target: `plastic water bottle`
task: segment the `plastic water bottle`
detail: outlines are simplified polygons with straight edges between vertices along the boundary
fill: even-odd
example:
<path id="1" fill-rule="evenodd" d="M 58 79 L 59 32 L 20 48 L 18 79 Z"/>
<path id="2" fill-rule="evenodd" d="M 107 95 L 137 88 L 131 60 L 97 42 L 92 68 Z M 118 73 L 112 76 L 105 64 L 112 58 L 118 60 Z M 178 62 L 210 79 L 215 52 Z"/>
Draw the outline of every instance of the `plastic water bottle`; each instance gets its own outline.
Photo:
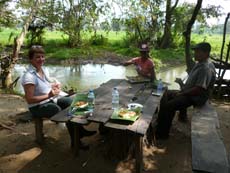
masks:
<path id="1" fill-rule="evenodd" d="M 95 96 L 93 90 L 90 90 L 87 97 L 88 101 L 88 110 L 91 112 L 93 112 L 95 101 Z"/>
<path id="2" fill-rule="evenodd" d="M 114 110 L 119 108 L 119 93 L 116 87 L 114 89 L 113 87 L 112 96 L 112 109 L 114 109 Z"/>
<path id="3" fill-rule="evenodd" d="M 157 86 L 157 94 L 161 94 L 163 89 L 163 84 L 162 79 L 159 79 Z"/>

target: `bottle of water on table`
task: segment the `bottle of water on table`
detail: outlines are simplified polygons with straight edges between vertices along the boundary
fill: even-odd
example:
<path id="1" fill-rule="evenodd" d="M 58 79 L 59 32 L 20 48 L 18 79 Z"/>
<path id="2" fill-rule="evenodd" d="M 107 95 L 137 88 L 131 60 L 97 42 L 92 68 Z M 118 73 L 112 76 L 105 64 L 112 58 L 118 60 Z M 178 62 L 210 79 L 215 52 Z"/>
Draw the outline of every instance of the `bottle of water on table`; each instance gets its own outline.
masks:
<path id="1" fill-rule="evenodd" d="M 161 95 L 160 94 L 162 93 L 163 89 L 163 84 L 162 79 L 159 79 L 157 86 L 157 94 Z"/>
<path id="2" fill-rule="evenodd" d="M 95 101 L 95 96 L 93 90 L 90 90 L 87 97 L 88 103 L 88 110 L 91 112 L 93 112 Z"/>
<path id="3" fill-rule="evenodd" d="M 119 93 L 116 87 L 114 87 L 112 93 L 112 109 L 114 109 L 114 110 L 119 108 Z"/>

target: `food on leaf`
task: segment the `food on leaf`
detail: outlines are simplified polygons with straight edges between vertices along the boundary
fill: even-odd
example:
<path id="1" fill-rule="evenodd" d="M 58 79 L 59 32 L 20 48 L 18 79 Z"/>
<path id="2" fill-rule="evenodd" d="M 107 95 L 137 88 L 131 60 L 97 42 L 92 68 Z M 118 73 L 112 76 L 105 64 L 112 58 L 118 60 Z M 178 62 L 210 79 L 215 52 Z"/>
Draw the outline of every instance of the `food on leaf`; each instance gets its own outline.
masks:
<path id="1" fill-rule="evenodd" d="M 77 101 L 75 104 L 76 107 L 83 108 L 87 106 L 88 106 L 88 102 L 84 101 Z"/>
<path id="2" fill-rule="evenodd" d="M 130 118 L 136 116 L 136 112 L 125 109 L 121 109 L 118 113 L 118 117 L 119 116 L 123 118 Z"/>

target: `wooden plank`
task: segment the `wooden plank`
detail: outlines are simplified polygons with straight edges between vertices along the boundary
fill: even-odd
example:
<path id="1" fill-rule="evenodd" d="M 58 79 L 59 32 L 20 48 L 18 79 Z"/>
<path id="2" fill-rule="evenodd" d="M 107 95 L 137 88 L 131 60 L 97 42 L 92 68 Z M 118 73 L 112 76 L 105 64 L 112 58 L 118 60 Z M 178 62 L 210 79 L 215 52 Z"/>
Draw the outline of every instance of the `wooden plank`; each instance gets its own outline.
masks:
<path id="1" fill-rule="evenodd" d="M 128 127 L 129 130 L 135 133 L 137 133 L 143 136 L 145 135 L 148 129 L 151 122 L 151 121 L 155 119 L 153 116 L 156 115 L 155 113 L 160 103 L 161 97 L 149 95 L 149 97 L 146 97 L 146 102 L 142 105 L 144 105 L 143 110 L 142 116 L 140 117 L 138 121 L 136 121 L 133 125 Z"/>
<path id="2" fill-rule="evenodd" d="M 99 88 L 102 86 L 106 85 L 106 86 L 111 88 L 112 90 L 113 87 L 117 87 L 115 86 L 117 85 L 121 82 L 125 80 L 126 79 L 110 79 L 110 80 L 102 84 L 101 84 Z"/>
<path id="3" fill-rule="evenodd" d="M 69 116 L 68 115 L 69 107 L 59 112 L 50 118 L 51 121 L 58 122 L 67 122 L 68 121 L 73 117 Z"/>
<path id="4" fill-rule="evenodd" d="M 127 131 L 112 129 L 111 128 L 109 135 L 107 136 L 108 140 L 107 142 L 108 142 L 107 150 L 109 154 L 112 158 L 122 160 L 126 159 L 128 154 L 132 154 L 129 152 L 133 152 L 135 150 L 131 150 L 134 148 L 134 136 L 129 133 L 127 133 Z"/>
<path id="5" fill-rule="evenodd" d="M 76 116 L 68 116 L 69 107 L 65 109 L 57 113 L 57 114 L 50 118 L 51 121 L 58 122 L 65 122 L 70 121 L 80 124 L 85 125 L 89 123 L 87 119 L 82 117 L 84 116 L 83 115 L 81 116 L 82 115 Z"/>
<path id="6" fill-rule="evenodd" d="M 191 134 L 192 142 L 192 167 L 194 171 L 199 171 L 221 173 L 228 173 L 228 163 L 227 156 L 224 144 L 219 135 L 220 135 L 217 128 L 219 125 L 217 121 L 217 114 L 210 104 L 206 103 L 206 105 L 200 108 L 195 110 L 193 114 L 192 121 L 192 130 Z"/>
<path id="7" fill-rule="evenodd" d="M 122 121 L 124 122 L 120 121 L 114 121 L 108 120 L 110 121 L 106 122 L 105 127 L 108 127 L 113 129 L 126 130 L 129 128 L 127 127 L 133 125 L 131 123 L 133 122 L 128 122 Z"/>
<path id="8" fill-rule="evenodd" d="M 67 108 L 59 112 L 50 118 L 51 121 L 58 122 L 65 122 L 69 121 L 72 117 L 70 116 L 68 116 L 69 107 L 67 107 Z M 73 100 L 74 96 L 75 98 L 75 94 L 74 94 L 70 96 Z"/>
<path id="9" fill-rule="evenodd" d="M 144 105 L 143 110 L 143 112 L 140 118 L 133 123 L 131 124 L 123 124 L 114 122 L 110 120 L 105 124 L 106 127 L 123 130 L 128 130 L 132 132 L 136 133 L 142 136 L 144 136 L 146 133 L 148 129 L 151 122 L 154 118 L 153 116 L 157 108 L 160 103 L 160 100 L 162 96 L 160 97 L 151 95 L 152 89 L 150 88 L 144 88 L 146 89 L 137 96 L 137 100 L 134 102 Z M 127 96 L 128 95 L 129 95 L 129 90 L 125 90 L 122 92 L 127 93 L 126 95 L 126 96 L 121 96 L 122 103 L 128 105 L 126 104 L 130 103 L 130 98 L 134 97 L 133 96 L 133 94 L 129 96 Z M 139 91 L 143 84 L 142 85 L 138 85 L 134 86 L 134 91 L 130 91 L 130 92 L 134 93 Z"/>
<path id="10" fill-rule="evenodd" d="M 143 101 L 139 102 L 144 105 L 143 110 L 142 116 L 140 117 L 138 121 L 136 121 L 133 125 L 129 127 L 129 130 L 135 133 L 137 133 L 143 136 L 145 135 L 147 131 L 152 120 L 153 120 L 157 119 L 152 116 L 156 115 L 154 114 L 159 106 L 162 95 L 160 97 L 158 96 L 154 96 L 149 94 L 153 91 L 149 89 L 149 91 L 147 88 L 146 92 L 148 93 L 142 95 L 143 98 L 141 98 L 139 99 Z"/>
<path id="11" fill-rule="evenodd" d="M 106 95 L 110 96 L 109 94 L 105 94 L 112 91 L 110 91 L 112 87 L 116 86 L 121 82 L 125 80 L 123 79 L 113 79 L 115 80 L 111 80 L 106 83 L 101 85 L 99 88 L 94 90 L 96 97 L 96 105 L 98 101 L 100 105 L 100 98 L 104 98 L 100 96 Z M 58 122 L 66 122 L 73 118 L 70 116 L 68 116 L 68 113 L 69 107 L 65 109 L 57 113 L 57 114 L 50 118 L 51 121 Z M 82 121 L 84 120 L 75 118 L 74 122 L 81 124 L 84 124 L 87 123 Z M 100 120 L 103 122 L 104 122 L 103 118 L 102 117 L 104 116 L 98 116 Z M 106 97 L 105 97 L 104 99 L 110 99 Z M 103 112 L 104 112 L 104 108 L 102 107 Z M 108 100 L 104 100 L 107 102 L 108 102 Z M 75 95 L 71 96 L 74 97 L 75 97 Z M 99 113 L 98 115 L 100 115 Z M 106 112 L 105 113 L 106 115 Z"/>
<path id="12" fill-rule="evenodd" d="M 105 123 L 109 120 L 111 115 L 112 115 L 113 111 L 111 106 L 113 105 L 111 104 L 112 98 L 112 88 L 116 86 L 118 88 L 120 95 L 120 104 L 123 108 L 128 102 L 127 100 L 130 100 L 138 89 L 140 85 L 134 85 L 134 86 L 130 88 L 129 86 L 130 86 L 125 79 L 122 80 L 110 80 L 110 81 L 109 85 L 103 84 L 99 89 L 95 91 L 97 94 L 97 96 L 95 102 L 95 109 L 93 115 L 93 116 L 88 118 L 89 121 L 100 122 Z"/>
<path id="13" fill-rule="evenodd" d="M 84 118 L 83 118 L 79 116 L 76 116 L 72 117 L 72 119 L 70 121 L 78 124 L 85 125 L 89 124 L 89 122 L 86 117 Z"/>
<path id="14" fill-rule="evenodd" d="M 130 100 L 133 98 L 143 85 L 144 84 L 138 84 L 130 85 L 127 81 L 123 81 L 118 87 L 118 88 L 120 95 L 120 107 L 127 107 L 127 104 L 132 102 Z M 132 126 L 131 122 L 121 121 L 123 120 L 119 121 L 114 120 L 110 120 L 104 125 L 107 127 L 115 129 L 124 130 L 128 129 L 129 126 Z M 109 117 L 113 114 L 111 113 Z M 138 95 L 137 97 L 139 97 Z M 141 95 L 140 96 L 141 98 Z"/>
<path id="15" fill-rule="evenodd" d="M 109 109 L 107 109 L 107 105 L 105 103 L 108 103 L 108 101 L 106 102 L 104 101 L 109 99 L 106 97 L 109 96 L 109 95 L 111 88 L 112 88 L 117 85 L 124 80 L 122 79 L 113 79 L 115 80 L 111 80 L 106 83 L 103 84 L 98 88 L 94 90 L 95 96 L 96 96 L 95 101 L 95 109 L 93 113 L 93 116 L 91 116 L 86 119 L 87 118 L 82 118 L 82 116 L 73 116 L 70 121 L 76 123 L 84 125 L 89 123 L 88 119 L 92 121 L 102 122 L 107 121 L 107 118 L 101 114 L 97 114 L 98 108 L 102 109 L 104 111 L 102 111 L 106 116 L 107 111 L 109 111 Z M 101 104 L 103 106 L 97 106 Z M 100 115 L 101 116 L 96 116 L 96 115 Z M 105 97 L 103 97 L 104 95 Z"/>
<path id="16" fill-rule="evenodd" d="M 144 84 L 132 84 L 132 85 L 128 83 L 129 82 L 125 80 L 118 86 L 117 87 L 120 95 L 119 100 L 120 107 L 125 107 L 123 108 L 127 107 L 127 104 L 133 101 L 130 100 L 133 98 L 143 85 Z"/>
<path id="17" fill-rule="evenodd" d="M 96 94 L 95 105 L 94 111 L 92 116 L 87 118 L 89 121 L 100 122 L 104 123 L 108 121 L 110 116 L 111 115 L 113 111 L 111 108 L 112 92 L 112 88 L 120 84 L 123 80 L 110 80 L 108 83 L 104 84 L 97 89 L 95 91 Z"/>

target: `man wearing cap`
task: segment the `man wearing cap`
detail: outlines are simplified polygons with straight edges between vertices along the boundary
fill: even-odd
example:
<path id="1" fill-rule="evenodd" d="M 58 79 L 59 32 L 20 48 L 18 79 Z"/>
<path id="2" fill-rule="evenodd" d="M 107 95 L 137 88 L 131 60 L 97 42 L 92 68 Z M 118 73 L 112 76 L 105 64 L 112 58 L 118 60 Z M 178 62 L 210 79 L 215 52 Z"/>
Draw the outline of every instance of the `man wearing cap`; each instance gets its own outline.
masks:
<path id="1" fill-rule="evenodd" d="M 164 95 L 161 100 L 160 110 L 159 110 L 156 129 L 155 136 L 157 139 L 168 138 L 172 122 L 176 111 L 182 111 L 186 110 L 190 106 L 201 106 L 205 104 L 209 97 L 209 90 L 213 87 L 215 80 L 215 68 L 213 64 L 209 60 L 209 56 L 211 49 L 210 43 L 204 42 L 198 44 L 193 47 L 195 60 L 197 62 L 190 72 L 187 80 L 181 91 L 173 92 L 168 90 Z"/>
<path id="2" fill-rule="evenodd" d="M 155 71 L 154 68 L 154 64 L 152 60 L 148 58 L 150 58 L 149 53 L 149 49 L 147 44 L 146 43 L 142 43 L 140 47 L 140 52 L 141 56 L 139 57 L 132 58 L 132 59 L 127 61 L 122 64 L 125 66 L 127 66 L 133 64 L 136 66 L 136 70 L 139 75 L 145 77 L 150 78 L 152 80 L 156 79 Z"/>

